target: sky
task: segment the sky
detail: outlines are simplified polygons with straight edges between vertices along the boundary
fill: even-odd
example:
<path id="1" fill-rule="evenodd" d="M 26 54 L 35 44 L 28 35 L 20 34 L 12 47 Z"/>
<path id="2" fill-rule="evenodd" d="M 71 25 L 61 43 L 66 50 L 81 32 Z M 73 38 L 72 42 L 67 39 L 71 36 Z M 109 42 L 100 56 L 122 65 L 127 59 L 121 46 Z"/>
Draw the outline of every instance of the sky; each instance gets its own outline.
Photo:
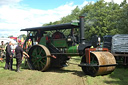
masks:
<path id="1" fill-rule="evenodd" d="M 77 5 L 80 9 L 81 8 L 86 5 L 90 2 L 94 3 L 99 0 L 0 0 L 0 37 L 7 37 L 11 35 L 15 36 L 16 37 L 20 35 L 21 34 L 26 34 L 26 32 L 21 32 L 20 30 L 25 28 L 36 27 L 42 26 L 43 24 L 56 21 L 61 19 L 63 17 L 71 13 L 71 12 Z M 123 0 L 113 0 L 116 3 L 120 4 Z M 111 0 L 105 0 L 106 2 L 110 2 Z"/>

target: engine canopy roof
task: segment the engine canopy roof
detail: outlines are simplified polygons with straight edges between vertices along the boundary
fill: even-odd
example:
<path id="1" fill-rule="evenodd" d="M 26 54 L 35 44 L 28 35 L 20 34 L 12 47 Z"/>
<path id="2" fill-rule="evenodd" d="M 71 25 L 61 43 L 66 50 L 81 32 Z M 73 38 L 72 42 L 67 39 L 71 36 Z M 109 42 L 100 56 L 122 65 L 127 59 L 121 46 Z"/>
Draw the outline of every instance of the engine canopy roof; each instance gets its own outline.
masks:
<path id="1" fill-rule="evenodd" d="M 44 31 L 57 30 L 70 29 L 75 28 L 79 28 L 79 23 L 75 22 L 71 23 L 67 23 L 54 25 L 43 26 L 39 27 L 35 27 L 31 28 L 22 29 L 19 31 L 35 31 L 39 30 Z"/>

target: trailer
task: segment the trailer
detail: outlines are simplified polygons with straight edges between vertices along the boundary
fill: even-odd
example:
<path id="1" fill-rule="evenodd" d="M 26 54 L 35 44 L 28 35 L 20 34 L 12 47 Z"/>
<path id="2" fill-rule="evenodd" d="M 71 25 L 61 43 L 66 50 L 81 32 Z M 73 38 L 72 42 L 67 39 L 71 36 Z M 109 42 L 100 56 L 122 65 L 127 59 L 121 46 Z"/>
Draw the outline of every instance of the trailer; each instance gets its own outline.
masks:
<path id="1" fill-rule="evenodd" d="M 109 50 L 114 56 L 115 57 L 118 64 L 128 65 L 128 34 L 117 34 L 113 36 L 109 35 L 104 36 L 104 41 L 103 39 L 104 43 L 104 46 L 102 46 L 109 49 Z"/>

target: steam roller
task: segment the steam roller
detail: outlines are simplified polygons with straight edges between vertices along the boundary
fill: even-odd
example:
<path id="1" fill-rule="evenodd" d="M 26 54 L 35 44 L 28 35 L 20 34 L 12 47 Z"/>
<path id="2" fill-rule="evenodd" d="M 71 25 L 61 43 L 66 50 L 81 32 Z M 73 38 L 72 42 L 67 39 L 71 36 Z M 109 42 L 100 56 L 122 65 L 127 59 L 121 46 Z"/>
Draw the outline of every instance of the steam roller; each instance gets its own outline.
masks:
<path id="1" fill-rule="evenodd" d="M 80 66 L 81 67 L 83 72 L 87 75 L 96 76 L 100 75 L 104 75 L 109 74 L 115 70 L 116 62 L 116 61 L 113 55 L 110 52 L 109 53 L 107 48 L 86 48 L 85 51 L 85 56 L 84 54 L 81 60 L 81 63 L 77 66 Z M 35 45 L 32 47 L 31 48 L 28 53 L 29 54 L 28 63 L 29 68 L 33 70 L 45 71 L 53 64 L 55 64 L 55 62 L 54 62 L 52 62 L 52 57 L 51 59 L 52 54 L 45 46 L 41 45 L 37 44 L 39 45 Z M 69 54 L 68 52 L 67 55 Z M 58 62 L 60 61 L 55 61 Z M 75 50 L 74 52 L 76 52 Z"/>
<path id="2" fill-rule="evenodd" d="M 90 49 L 89 47 L 87 50 L 86 48 L 86 52 L 85 56 L 83 56 L 81 60 L 81 64 L 78 66 L 81 66 L 82 69 L 85 74 L 93 76 L 102 75 L 109 74 L 115 70 L 116 62 L 115 58 L 109 51 L 108 53 L 108 49 L 104 48 L 99 48 L 97 51 L 97 48 L 92 48 Z"/>
<path id="3" fill-rule="evenodd" d="M 30 69 L 34 70 L 45 71 L 50 67 L 65 67 L 67 63 L 68 60 L 70 60 L 70 58 L 74 56 L 78 56 L 82 57 L 80 64 L 74 64 L 80 66 L 85 74 L 93 76 L 102 75 L 108 74 L 114 71 L 116 64 L 116 62 L 114 56 L 110 53 L 109 53 L 107 48 L 101 48 L 99 47 L 92 44 L 94 43 L 87 42 L 84 35 L 85 31 L 84 30 L 86 29 L 84 25 L 85 24 L 84 19 L 85 19 L 84 16 L 83 16 L 78 17 L 80 18 L 79 22 L 64 23 L 64 24 L 53 25 L 37 27 L 22 29 L 20 30 L 23 31 L 27 31 L 28 36 L 27 37 L 23 46 L 25 52 L 24 53 L 25 58 L 27 58 L 27 62 Z M 32 44 L 31 48 L 27 48 L 28 46 L 27 45 L 29 41 L 30 38 L 32 40 Z M 91 40 L 97 45 L 97 40 Z M 90 48 L 91 46 L 96 47 L 94 48 Z"/>

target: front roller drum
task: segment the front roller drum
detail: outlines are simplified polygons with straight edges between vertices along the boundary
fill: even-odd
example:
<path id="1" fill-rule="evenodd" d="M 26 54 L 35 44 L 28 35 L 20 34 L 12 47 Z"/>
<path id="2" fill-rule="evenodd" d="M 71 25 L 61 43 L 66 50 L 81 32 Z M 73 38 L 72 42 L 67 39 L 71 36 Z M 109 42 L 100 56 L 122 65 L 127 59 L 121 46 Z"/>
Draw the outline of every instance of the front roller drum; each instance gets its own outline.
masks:
<path id="1" fill-rule="evenodd" d="M 38 44 L 39 45 L 35 45 L 31 47 L 28 53 L 29 55 L 28 61 L 28 65 L 30 69 L 35 70 L 44 71 L 48 69 L 50 65 L 50 57 L 49 56 L 51 55 L 49 51 L 45 46 Z"/>
<path id="2" fill-rule="evenodd" d="M 90 55 L 90 64 L 87 66 L 82 66 L 82 69 L 84 73 L 92 76 L 102 75 L 109 74 L 114 71 L 116 63 L 116 61 L 113 55 L 109 52 L 91 52 Z M 81 61 L 81 65 L 83 63 L 86 63 L 86 58 L 84 55 Z"/>

